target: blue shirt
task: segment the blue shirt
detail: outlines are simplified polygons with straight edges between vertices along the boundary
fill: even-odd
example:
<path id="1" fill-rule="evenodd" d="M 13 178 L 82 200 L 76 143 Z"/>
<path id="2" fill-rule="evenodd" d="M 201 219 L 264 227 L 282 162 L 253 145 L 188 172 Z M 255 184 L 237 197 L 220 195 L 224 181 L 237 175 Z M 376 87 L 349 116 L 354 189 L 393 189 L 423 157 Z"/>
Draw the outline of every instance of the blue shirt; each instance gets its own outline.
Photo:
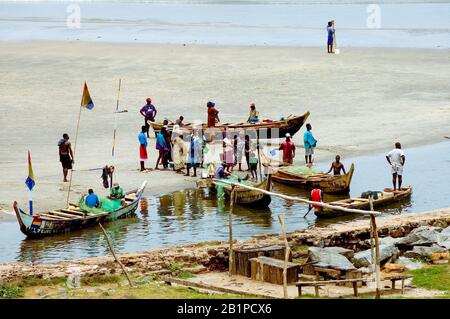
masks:
<path id="1" fill-rule="evenodd" d="M 138 139 L 140 144 L 144 146 L 147 146 L 147 138 L 145 134 L 146 133 L 141 132 L 140 134 L 139 132 Z"/>
<path id="2" fill-rule="evenodd" d="M 98 196 L 95 194 L 88 194 L 90 195 L 86 196 L 85 202 L 88 207 L 98 207 L 100 203 L 99 202 Z"/>
<path id="3" fill-rule="evenodd" d="M 221 165 L 222 166 L 218 166 L 220 167 L 216 170 L 215 177 L 219 179 L 224 178 L 225 174 L 224 173 L 224 167 Z"/>
<path id="4" fill-rule="evenodd" d="M 316 142 L 317 142 L 315 138 L 313 136 L 311 132 L 307 130 L 304 134 L 304 145 L 305 149 L 309 149 L 315 147 Z"/>

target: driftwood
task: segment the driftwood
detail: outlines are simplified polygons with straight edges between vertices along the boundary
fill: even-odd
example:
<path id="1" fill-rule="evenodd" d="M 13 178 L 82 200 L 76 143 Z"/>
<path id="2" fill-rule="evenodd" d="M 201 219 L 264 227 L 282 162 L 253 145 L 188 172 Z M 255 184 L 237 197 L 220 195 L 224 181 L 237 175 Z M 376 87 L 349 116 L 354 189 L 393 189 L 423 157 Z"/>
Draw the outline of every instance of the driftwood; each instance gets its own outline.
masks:
<path id="1" fill-rule="evenodd" d="M 132 282 L 130 278 L 128 273 L 123 265 L 117 257 L 115 253 L 111 243 L 109 237 L 100 222 L 99 225 L 105 237 L 108 244 L 110 250 L 113 256 L 116 261 L 120 266 L 125 274 L 126 277 L 131 287 L 134 287 Z"/>
<path id="2" fill-rule="evenodd" d="M 251 190 L 258 191 L 265 194 L 282 198 L 287 200 L 301 202 L 308 204 L 329 208 L 334 210 L 338 210 L 350 213 L 354 213 L 368 215 L 381 215 L 381 212 L 375 211 L 368 211 L 356 209 L 351 209 L 338 206 L 331 205 L 321 202 L 316 202 L 297 197 L 285 195 L 280 194 L 269 191 L 238 183 L 231 182 L 224 179 L 213 179 L 213 181 L 222 183 L 244 188 Z"/>

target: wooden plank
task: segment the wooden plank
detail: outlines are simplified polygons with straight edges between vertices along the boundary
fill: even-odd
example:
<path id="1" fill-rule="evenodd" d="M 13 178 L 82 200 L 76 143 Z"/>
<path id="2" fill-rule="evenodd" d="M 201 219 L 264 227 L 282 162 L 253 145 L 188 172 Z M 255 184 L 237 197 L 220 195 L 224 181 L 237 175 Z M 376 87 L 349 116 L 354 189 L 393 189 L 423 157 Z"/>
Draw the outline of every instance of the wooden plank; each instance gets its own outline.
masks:
<path id="1" fill-rule="evenodd" d="M 48 213 L 52 215 L 56 215 L 64 217 L 68 217 L 70 219 L 79 219 L 82 217 L 75 215 L 69 214 L 58 211 L 49 211 Z"/>
<path id="2" fill-rule="evenodd" d="M 357 278 L 355 279 L 344 279 L 334 280 L 314 281 L 299 281 L 294 284 L 296 285 L 309 286 L 318 285 L 322 285 L 338 283 L 358 282 L 366 282 L 370 279 L 366 278 Z"/>
<path id="3" fill-rule="evenodd" d="M 69 214 L 72 214 L 84 217 L 85 215 L 85 213 L 81 211 L 78 211 L 66 209 L 61 209 L 61 211 Z"/>
<path id="4" fill-rule="evenodd" d="M 54 215 L 50 215 L 45 213 L 42 213 L 38 216 L 50 219 L 61 220 L 68 220 L 68 218 Z"/>

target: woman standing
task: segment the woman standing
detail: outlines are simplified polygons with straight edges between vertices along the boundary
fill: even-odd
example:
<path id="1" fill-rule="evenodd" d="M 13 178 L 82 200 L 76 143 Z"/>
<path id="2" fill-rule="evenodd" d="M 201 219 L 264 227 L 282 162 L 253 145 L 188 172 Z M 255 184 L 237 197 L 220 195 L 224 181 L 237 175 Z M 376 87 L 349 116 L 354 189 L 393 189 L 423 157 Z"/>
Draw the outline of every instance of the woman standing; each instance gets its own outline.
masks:
<path id="1" fill-rule="evenodd" d="M 184 168 L 186 163 L 187 149 L 185 144 L 182 138 L 182 134 L 177 125 L 175 125 L 173 129 L 173 137 L 172 141 L 173 145 L 172 150 L 172 157 L 174 165 L 174 170 L 178 173 L 182 173 L 182 169 Z"/>
<path id="2" fill-rule="evenodd" d="M 327 31 L 328 36 L 327 45 L 327 50 L 329 54 L 334 53 L 334 46 L 333 48 L 334 42 L 334 37 L 335 31 L 334 24 L 334 20 L 332 20 L 328 22 Z"/>

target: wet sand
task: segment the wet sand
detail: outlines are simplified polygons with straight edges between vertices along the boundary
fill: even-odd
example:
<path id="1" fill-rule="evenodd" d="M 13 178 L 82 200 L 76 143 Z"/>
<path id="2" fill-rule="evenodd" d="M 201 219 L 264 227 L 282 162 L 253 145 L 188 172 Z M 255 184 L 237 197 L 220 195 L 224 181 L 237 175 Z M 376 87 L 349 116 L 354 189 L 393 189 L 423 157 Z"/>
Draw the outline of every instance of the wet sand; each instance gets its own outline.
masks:
<path id="1" fill-rule="evenodd" d="M 30 149 L 37 183 L 34 193 L 36 210 L 57 208 L 65 204 L 67 184 L 63 182 L 56 144 L 62 133 L 67 132 L 74 139 L 83 81 L 87 81 L 95 106 L 93 111 L 83 110 L 77 147 L 73 201 L 91 186 L 101 193 L 101 170 L 91 170 L 112 162 L 117 167 L 117 179 L 127 189 L 139 186 L 145 178 L 151 193 L 160 194 L 194 185 L 194 180 L 169 172 L 139 173 L 137 134 L 143 121 L 138 111 L 147 96 L 151 96 L 158 110 L 158 119 L 168 118 L 172 120 L 183 114 L 187 121 L 205 120 L 206 100 L 216 100 L 222 122 L 239 122 L 247 119 L 249 102 L 255 102 L 262 118 L 278 119 L 283 116 L 309 111 L 314 134 L 319 141 L 315 161 L 331 160 L 336 152 L 344 157 L 390 150 L 395 140 L 401 141 L 404 147 L 440 142 L 448 132 L 450 117 L 450 67 L 449 50 L 405 49 L 365 49 L 347 48 L 338 55 L 327 55 L 322 48 L 289 48 L 161 45 L 141 44 L 104 44 L 36 41 L 32 42 L 0 42 L 0 65 L 6 77 L 0 89 L 0 104 L 3 112 L 0 121 L 0 210 L 10 211 L 14 198 L 26 206 L 28 195 L 24 182 L 27 175 L 26 151 Z M 130 112 L 117 115 L 118 131 L 115 159 L 110 158 L 118 78 L 122 78 L 121 108 Z M 153 167 L 157 156 L 152 138 L 149 145 L 149 163 Z M 294 139 L 297 144 L 301 143 L 303 128 Z M 303 163 L 303 153 L 300 148 L 297 163 Z"/>

